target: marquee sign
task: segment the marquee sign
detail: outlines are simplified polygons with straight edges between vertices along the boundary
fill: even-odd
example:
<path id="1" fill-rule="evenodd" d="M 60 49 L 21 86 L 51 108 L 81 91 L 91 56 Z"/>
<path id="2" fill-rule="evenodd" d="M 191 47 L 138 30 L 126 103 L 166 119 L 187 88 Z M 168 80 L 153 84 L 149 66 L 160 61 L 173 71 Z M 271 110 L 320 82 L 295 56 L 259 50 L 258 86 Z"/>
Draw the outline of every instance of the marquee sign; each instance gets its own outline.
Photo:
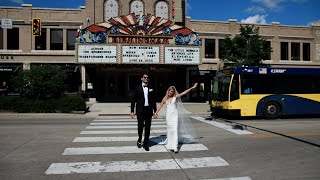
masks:
<path id="1" fill-rule="evenodd" d="M 91 25 L 83 29 L 79 29 L 77 35 L 77 63 L 100 63 L 129 64 L 185 64 L 194 65 L 201 64 L 200 59 L 200 48 L 201 42 L 197 34 L 188 28 L 178 25 L 168 19 L 152 16 L 151 14 L 145 15 L 135 15 L 134 13 L 126 16 L 115 17 L 106 22 Z"/>
<path id="2" fill-rule="evenodd" d="M 165 64 L 200 64 L 200 48 L 194 47 L 196 48 L 186 47 L 165 47 Z"/>
<path id="3" fill-rule="evenodd" d="M 110 42 L 117 43 L 124 43 L 147 44 L 164 44 L 187 45 L 200 46 L 201 42 L 197 34 L 190 29 L 186 27 L 180 26 L 169 20 L 154 16 L 150 14 L 146 15 L 136 15 L 133 13 L 126 16 L 114 17 L 107 22 L 100 23 L 89 26 L 83 29 L 79 29 L 77 36 L 77 43 L 106 43 Z M 173 39 L 170 43 L 167 38 Z M 153 37 L 146 37 L 151 36 Z"/>
<path id="4" fill-rule="evenodd" d="M 79 44 L 77 50 L 78 54 L 77 57 L 78 63 L 117 63 L 117 53 L 116 46 L 95 45 L 83 45 Z"/>
<path id="5" fill-rule="evenodd" d="M 129 64 L 141 63 L 142 64 L 159 64 L 160 57 L 159 54 L 159 47 L 147 46 L 123 46 L 122 49 L 122 63 Z"/>
<path id="6" fill-rule="evenodd" d="M 112 37 L 112 35 L 109 39 L 109 42 L 112 43 L 132 44 L 169 44 L 169 38 L 171 37 L 163 37 L 143 36 L 139 36 L 135 37 L 131 36 L 118 36 Z"/>

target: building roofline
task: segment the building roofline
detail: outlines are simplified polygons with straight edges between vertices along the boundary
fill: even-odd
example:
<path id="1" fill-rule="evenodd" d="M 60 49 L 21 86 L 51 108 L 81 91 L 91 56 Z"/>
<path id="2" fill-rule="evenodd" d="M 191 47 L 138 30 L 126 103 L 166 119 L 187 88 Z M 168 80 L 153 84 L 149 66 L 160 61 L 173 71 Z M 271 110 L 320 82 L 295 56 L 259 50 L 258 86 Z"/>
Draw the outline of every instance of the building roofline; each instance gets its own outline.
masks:
<path id="1" fill-rule="evenodd" d="M 220 23 L 224 23 L 228 24 L 229 23 L 225 21 L 221 21 L 207 20 L 199 20 L 191 19 L 190 22 L 205 22 L 212 23 L 216 22 Z"/>
<path id="2" fill-rule="evenodd" d="M 66 11 L 78 11 L 86 8 L 84 7 L 86 6 L 79 6 L 79 8 L 55 8 L 39 7 L 33 7 L 32 4 L 21 4 L 21 7 L 15 6 L 0 6 L 0 9 L 22 9 L 24 7 L 31 7 L 33 11 L 34 10 L 51 10 Z"/>

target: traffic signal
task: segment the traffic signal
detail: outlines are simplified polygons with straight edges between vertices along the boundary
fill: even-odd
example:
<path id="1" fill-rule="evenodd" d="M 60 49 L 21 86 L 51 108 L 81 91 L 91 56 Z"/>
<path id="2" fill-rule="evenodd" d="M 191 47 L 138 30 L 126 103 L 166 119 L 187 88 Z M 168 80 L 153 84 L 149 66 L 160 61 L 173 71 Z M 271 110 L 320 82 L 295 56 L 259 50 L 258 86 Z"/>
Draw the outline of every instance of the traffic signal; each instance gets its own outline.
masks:
<path id="1" fill-rule="evenodd" d="M 32 34 L 35 36 L 40 36 L 41 34 L 41 19 L 39 18 L 33 18 L 32 21 Z"/>

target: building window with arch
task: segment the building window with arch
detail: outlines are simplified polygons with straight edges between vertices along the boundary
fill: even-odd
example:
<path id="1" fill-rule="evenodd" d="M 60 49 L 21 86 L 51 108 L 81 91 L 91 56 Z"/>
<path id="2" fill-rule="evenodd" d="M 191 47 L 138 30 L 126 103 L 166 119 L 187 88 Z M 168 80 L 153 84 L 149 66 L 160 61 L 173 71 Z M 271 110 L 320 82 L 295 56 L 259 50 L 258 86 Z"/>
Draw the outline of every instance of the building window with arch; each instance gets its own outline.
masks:
<path id="1" fill-rule="evenodd" d="M 131 9 L 130 12 L 132 13 L 136 13 L 134 14 L 139 15 L 141 11 L 142 14 L 144 14 L 144 5 L 143 1 L 139 0 L 135 0 L 131 2 L 130 9 Z"/>
<path id="2" fill-rule="evenodd" d="M 104 7 L 105 15 L 105 21 L 108 21 L 110 18 L 119 16 L 119 5 L 117 0 L 106 0 L 104 5 L 105 9 Z"/>
<path id="3" fill-rule="evenodd" d="M 155 13 L 157 17 L 162 17 L 160 18 L 168 19 L 169 17 L 169 7 L 167 2 L 165 1 L 158 1 L 155 6 Z"/>

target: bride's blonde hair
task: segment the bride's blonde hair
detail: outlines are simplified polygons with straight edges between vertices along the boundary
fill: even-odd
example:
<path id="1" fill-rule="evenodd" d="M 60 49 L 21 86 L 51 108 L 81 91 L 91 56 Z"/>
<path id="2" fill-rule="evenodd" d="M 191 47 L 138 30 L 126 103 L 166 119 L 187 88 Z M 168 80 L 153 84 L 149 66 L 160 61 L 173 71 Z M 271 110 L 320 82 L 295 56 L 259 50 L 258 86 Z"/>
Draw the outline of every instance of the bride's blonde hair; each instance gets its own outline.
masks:
<path id="1" fill-rule="evenodd" d="M 167 90 L 166 95 L 166 99 L 167 99 L 171 98 L 169 96 L 169 91 L 172 90 L 174 91 L 174 93 L 173 97 L 176 95 L 177 91 L 175 87 L 174 86 L 170 86 Z"/>

